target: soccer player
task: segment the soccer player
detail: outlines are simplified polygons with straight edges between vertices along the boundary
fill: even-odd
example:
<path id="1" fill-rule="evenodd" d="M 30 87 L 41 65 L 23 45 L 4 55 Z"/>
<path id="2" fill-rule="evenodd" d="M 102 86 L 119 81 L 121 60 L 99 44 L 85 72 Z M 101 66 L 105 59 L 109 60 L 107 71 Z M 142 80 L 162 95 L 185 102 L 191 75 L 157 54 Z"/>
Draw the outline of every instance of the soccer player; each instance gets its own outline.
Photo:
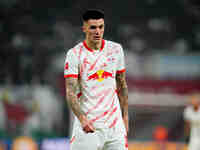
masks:
<path id="1" fill-rule="evenodd" d="M 128 91 L 125 76 L 125 66 L 123 49 L 121 45 L 117 43 L 103 39 L 104 30 L 105 26 L 104 21 L 104 13 L 100 10 L 88 10 L 82 14 L 83 24 L 82 29 L 85 35 L 85 40 L 82 42 L 76 45 L 67 52 L 65 63 L 64 73 L 66 89 L 66 99 L 75 116 L 70 144 L 70 150 L 127 150 L 128 148 L 127 134 L 128 130 Z"/>
<path id="2" fill-rule="evenodd" d="M 190 104 L 192 105 L 187 106 L 184 111 L 185 127 L 185 131 L 187 136 L 189 133 L 189 141 L 188 150 L 199 150 L 200 146 L 200 97 L 197 95 L 191 97 Z"/>

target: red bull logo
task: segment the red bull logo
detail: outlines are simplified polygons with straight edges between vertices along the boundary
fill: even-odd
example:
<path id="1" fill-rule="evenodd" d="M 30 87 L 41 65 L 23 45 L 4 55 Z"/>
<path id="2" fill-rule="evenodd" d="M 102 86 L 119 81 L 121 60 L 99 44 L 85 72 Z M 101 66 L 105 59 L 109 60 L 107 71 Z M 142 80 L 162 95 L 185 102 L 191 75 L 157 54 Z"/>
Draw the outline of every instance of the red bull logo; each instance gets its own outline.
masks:
<path id="1" fill-rule="evenodd" d="M 113 77 L 112 73 L 108 72 L 104 70 L 98 70 L 97 72 L 93 74 L 88 77 L 88 80 L 96 80 L 100 82 L 109 77 L 113 78 Z"/>

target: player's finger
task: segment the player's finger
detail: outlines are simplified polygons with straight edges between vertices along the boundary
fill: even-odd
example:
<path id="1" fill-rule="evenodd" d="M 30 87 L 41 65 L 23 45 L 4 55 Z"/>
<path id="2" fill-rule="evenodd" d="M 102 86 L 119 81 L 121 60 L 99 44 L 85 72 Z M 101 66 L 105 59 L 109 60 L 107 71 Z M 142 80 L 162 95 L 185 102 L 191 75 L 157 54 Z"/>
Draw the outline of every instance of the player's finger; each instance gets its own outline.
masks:
<path id="1" fill-rule="evenodd" d="M 94 131 L 95 131 L 95 128 L 91 122 L 90 121 L 89 127 Z"/>
<path id="2" fill-rule="evenodd" d="M 94 130 L 91 126 L 87 125 L 82 129 L 87 133 L 93 133 L 94 131 Z"/>

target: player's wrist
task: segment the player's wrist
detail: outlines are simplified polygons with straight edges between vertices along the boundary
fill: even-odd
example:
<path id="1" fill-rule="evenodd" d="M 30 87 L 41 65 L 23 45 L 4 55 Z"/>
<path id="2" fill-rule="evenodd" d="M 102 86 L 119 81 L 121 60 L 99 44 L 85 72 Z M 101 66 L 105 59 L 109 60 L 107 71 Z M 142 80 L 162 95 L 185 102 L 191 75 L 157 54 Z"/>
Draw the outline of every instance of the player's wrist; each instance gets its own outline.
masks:
<path id="1" fill-rule="evenodd" d="M 86 115 L 82 114 L 78 117 L 80 122 L 81 122 L 82 126 L 85 126 L 86 123 L 88 119 L 87 119 Z"/>

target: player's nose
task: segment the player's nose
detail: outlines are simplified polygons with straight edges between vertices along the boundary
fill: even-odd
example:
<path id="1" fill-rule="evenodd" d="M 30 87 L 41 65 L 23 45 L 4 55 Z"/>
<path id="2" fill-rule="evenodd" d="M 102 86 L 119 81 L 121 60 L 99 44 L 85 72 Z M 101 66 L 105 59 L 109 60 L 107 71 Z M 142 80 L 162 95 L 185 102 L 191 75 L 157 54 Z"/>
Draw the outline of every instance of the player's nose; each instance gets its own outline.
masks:
<path id="1" fill-rule="evenodd" d="M 96 28 L 96 33 L 95 31 L 96 35 L 99 35 L 101 31 L 100 30 L 99 28 Z"/>

